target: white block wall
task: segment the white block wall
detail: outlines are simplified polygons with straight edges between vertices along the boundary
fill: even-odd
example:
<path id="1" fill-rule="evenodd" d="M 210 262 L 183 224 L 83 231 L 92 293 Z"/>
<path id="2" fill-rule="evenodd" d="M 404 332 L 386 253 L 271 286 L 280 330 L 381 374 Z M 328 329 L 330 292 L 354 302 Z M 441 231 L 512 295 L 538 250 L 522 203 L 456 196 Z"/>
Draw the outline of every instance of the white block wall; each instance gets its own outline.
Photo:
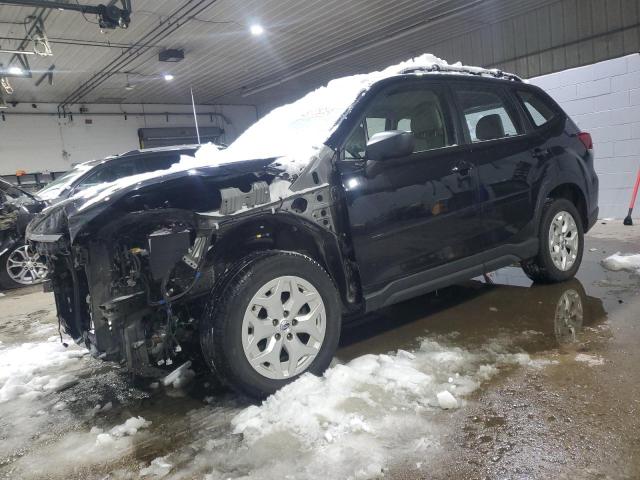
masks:
<path id="1" fill-rule="evenodd" d="M 47 171 L 66 171 L 74 164 L 139 148 L 138 129 L 148 127 L 178 127 L 193 126 L 192 107 L 188 105 L 109 105 L 87 104 L 89 115 L 75 115 L 71 118 L 60 118 L 56 115 L 34 115 L 30 104 L 20 104 L 15 108 L 0 111 L 5 112 L 4 121 L 0 115 L 0 175 L 10 175 L 21 169 L 31 173 Z M 218 112 L 224 115 L 229 123 L 216 116 L 199 115 L 199 127 L 219 126 L 225 129 L 224 142 L 229 144 L 257 120 L 255 107 L 247 105 L 203 106 L 196 107 L 199 112 Z M 56 104 L 38 104 L 37 112 L 56 112 Z M 91 112 L 110 112 L 118 114 L 111 116 L 91 115 Z M 135 115 L 130 112 L 144 112 L 149 113 L 162 113 L 162 115 Z M 169 115 L 167 119 L 163 112 L 187 113 L 187 115 Z M 92 124 L 86 124 L 84 119 L 92 119 Z M 122 113 L 129 111 L 126 120 Z M 27 114 L 17 115 L 11 113 L 22 112 Z"/>
<path id="2" fill-rule="evenodd" d="M 640 165 L 640 53 L 530 79 L 531 83 L 539 86 L 547 91 L 565 110 L 583 130 L 591 133 L 594 141 L 595 163 L 600 182 L 600 216 L 618 218 L 626 216 L 634 182 Z M 640 217 L 640 199 L 633 214 Z"/>

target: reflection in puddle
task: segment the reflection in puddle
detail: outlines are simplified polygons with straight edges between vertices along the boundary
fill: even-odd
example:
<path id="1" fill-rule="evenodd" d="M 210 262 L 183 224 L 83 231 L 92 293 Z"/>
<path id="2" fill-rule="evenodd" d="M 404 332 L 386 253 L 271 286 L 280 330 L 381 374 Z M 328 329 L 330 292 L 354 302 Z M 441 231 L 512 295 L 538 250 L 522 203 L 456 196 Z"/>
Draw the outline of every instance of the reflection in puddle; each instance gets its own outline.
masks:
<path id="1" fill-rule="evenodd" d="M 601 300 L 587 295 L 579 280 L 557 285 L 534 286 L 511 268 L 492 274 L 491 283 L 476 280 L 413 300 L 354 321 L 345 327 L 338 361 L 323 380 L 308 376 L 275 395 L 263 405 L 249 407 L 234 395 L 221 396 L 206 385 L 213 380 L 199 378 L 183 392 L 173 390 L 139 391 L 112 366 L 97 366 L 86 356 L 73 361 L 78 383 L 63 391 L 45 391 L 39 398 L 0 402 L 0 425 L 11 429 L 11 434 L 3 434 L 3 440 L 12 439 L 0 456 L 0 475 L 9 478 L 41 478 L 45 473 L 52 478 L 134 478 L 141 473 L 168 475 L 164 478 L 250 478 L 318 478 L 318 471 L 337 478 L 376 476 L 391 463 L 416 455 L 426 459 L 439 448 L 440 424 L 447 424 L 454 413 L 441 411 L 436 395 L 447 390 L 459 399 L 463 410 L 469 394 L 491 379 L 521 368 L 539 369 L 549 352 L 567 344 L 579 342 L 584 328 L 607 318 Z M 129 436 L 105 435 L 134 416 L 152 422 Z M 37 365 L 22 376 L 52 375 L 49 367 Z M 497 415 L 484 420 L 487 425 L 499 426 L 504 419 Z M 109 411 L 95 413 L 96 404 L 114 403 Z M 0 345 L 0 358 L 13 349 L 14 345 Z M 20 411 L 20 423 L 10 421 L 12 411 Z M 43 348 L 54 348 L 41 337 Z M 68 373 L 64 364 L 55 374 Z"/>

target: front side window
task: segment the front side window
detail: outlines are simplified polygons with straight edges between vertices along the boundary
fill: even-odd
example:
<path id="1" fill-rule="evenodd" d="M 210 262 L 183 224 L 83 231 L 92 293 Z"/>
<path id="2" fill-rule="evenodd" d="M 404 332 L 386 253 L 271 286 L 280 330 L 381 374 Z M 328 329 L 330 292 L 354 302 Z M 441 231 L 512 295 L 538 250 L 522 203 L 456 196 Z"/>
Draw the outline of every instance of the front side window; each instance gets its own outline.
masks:
<path id="1" fill-rule="evenodd" d="M 480 142 L 510 137 L 523 133 L 518 121 L 509 108 L 504 98 L 498 93 L 490 90 L 470 89 L 460 89 L 455 92 L 462 110 L 467 128 L 472 142 Z"/>
<path id="2" fill-rule="evenodd" d="M 437 88 L 412 86 L 414 87 L 394 87 L 387 89 L 376 96 L 368 107 L 363 117 L 346 142 L 344 158 L 348 160 L 363 159 L 367 142 L 374 134 L 391 130 L 405 130 L 413 133 L 415 141 L 414 152 L 421 152 L 449 146 L 453 144 L 442 98 Z"/>
<path id="3" fill-rule="evenodd" d="M 117 160 L 109 162 L 90 175 L 76 186 L 76 191 L 85 189 L 100 184 L 112 182 L 121 178 L 127 177 L 138 173 L 135 159 L 129 159 L 127 160 Z"/>
<path id="4" fill-rule="evenodd" d="M 556 114 L 553 108 L 549 105 L 547 101 L 534 93 L 529 91 L 516 91 L 517 95 L 524 104 L 526 109 L 530 115 L 535 126 L 539 127 L 545 124 L 555 117 Z"/>

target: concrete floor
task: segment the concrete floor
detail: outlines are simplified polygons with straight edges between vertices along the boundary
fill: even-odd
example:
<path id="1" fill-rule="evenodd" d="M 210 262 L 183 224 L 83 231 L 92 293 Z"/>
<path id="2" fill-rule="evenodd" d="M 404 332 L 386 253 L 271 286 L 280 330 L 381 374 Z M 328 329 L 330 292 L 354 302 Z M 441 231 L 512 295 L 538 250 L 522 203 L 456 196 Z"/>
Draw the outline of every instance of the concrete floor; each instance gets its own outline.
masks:
<path id="1" fill-rule="evenodd" d="M 403 385 L 362 396 L 357 388 L 344 395 L 373 402 L 350 405 L 349 413 L 370 426 L 348 432 L 320 423 L 320 440 L 292 427 L 286 437 L 273 435 L 252 440 L 249 429 L 236 434 L 239 416 L 261 422 L 272 411 L 300 408 L 293 395 L 306 389 L 289 389 L 258 408 L 217 387 L 213 378 L 203 376 L 181 390 L 134 386 L 119 369 L 72 350 L 72 358 L 59 359 L 60 352 L 51 350 L 52 364 L 37 365 L 38 374 L 70 374 L 76 379 L 58 388 L 41 389 L 33 395 L 3 402 L 0 390 L 0 478 L 52 478 L 77 479 L 156 478 L 308 478 L 481 479 L 640 479 L 640 277 L 631 273 L 606 271 L 599 262 L 615 252 L 640 253 L 640 227 L 621 227 L 618 222 L 599 225 L 587 236 L 585 257 L 577 279 L 560 285 L 533 286 L 518 268 L 506 268 L 492 275 L 493 285 L 476 280 L 389 308 L 345 329 L 336 364 L 359 358 L 415 358 L 413 365 L 430 379 L 442 376 L 458 386 L 459 409 L 443 411 L 433 399 L 436 386 L 396 395 Z M 0 302 L 0 370 L 27 347 L 27 353 L 57 346 L 50 337 L 57 335 L 52 297 L 33 288 L 8 293 Z M 139 415 L 153 423 L 107 444 L 100 443 L 95 428 L 105 431 Z M 454 355 L 466 360 L 450 368 L 431 359 Z M 305 400 L 304 408 L 329 417 L 332 412 Z M 425 339 L 438 351 L 436 357 L 425 355 Z M 301 424 L 311 432 L 317 423 Z"/>

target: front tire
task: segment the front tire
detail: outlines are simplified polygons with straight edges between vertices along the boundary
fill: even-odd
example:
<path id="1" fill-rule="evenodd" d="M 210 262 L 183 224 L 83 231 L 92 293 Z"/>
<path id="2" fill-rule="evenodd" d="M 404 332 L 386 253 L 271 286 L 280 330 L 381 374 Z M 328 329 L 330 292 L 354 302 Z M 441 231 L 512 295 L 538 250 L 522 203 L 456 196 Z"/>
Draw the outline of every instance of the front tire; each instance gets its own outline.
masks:
<path id="1" fill-rule="evenodd" d="M 33 249 L 29 244 L 19 243 L 3 254 L 0 258 L 0 287 L 3 289 L 14 289 L 35 284 L 40 282 L 47 276 L 47 267 L 43 260 Z"/>
<path id="2" fill-rule="evenodd" d="M 565 281 L 574 277 L 581 264 L 584 246 L 584 231 L 580 215 L 574 204 L 566 199 L 549 199 L 543 209 L 539 233 L 539 252 L 537 256 L 521 263 L 521 265 L 526 275 L 535 282 L 544 283 L 555 283 Z"/>
<path id="3" fill-rule="evenodd" d="M 235 390 L 255 398 L 262 398 L 273 393 L 305 372 L 321 375 L 329 365 L 337 348 L 341 326 L 341 311 L 337 291 L 327 272 L 314 260 L 304 255 L 290 252 L 272 251 L 262 253 L 247 262 L 232 275 L 214 299 L 212 308 L 207 309 L 201 328 L 201 344 L 206 361 L 225 383 Z"/>

